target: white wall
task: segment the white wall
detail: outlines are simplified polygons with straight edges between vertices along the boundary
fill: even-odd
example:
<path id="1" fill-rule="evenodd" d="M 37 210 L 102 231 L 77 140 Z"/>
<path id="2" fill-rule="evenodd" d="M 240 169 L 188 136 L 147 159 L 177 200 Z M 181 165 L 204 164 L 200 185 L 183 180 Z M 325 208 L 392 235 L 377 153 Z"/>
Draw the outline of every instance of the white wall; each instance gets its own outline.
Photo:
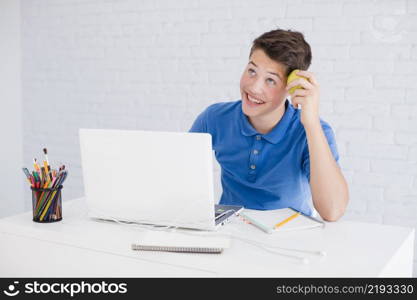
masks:
<path id="1" fill-rule="evenodd" d="M 21 54 L 20 37 L 20 1 L 10 0 L 1 0 L 0 3 L 0 137 L 1 141 L 0 152 L 0 217 L 16 213 L 22 211 L 24 206 L 24 201 L 31 202 L 31 199 L 23 199 L 23 187 L 28 188 L 28 184 L 24 185 L 24 175 L 21 169 L 23 165 L 22 130 L 21 80 L 20 59 Z"/>
<path id="2" fill-rule="evenodd" d="M 64 199 L 82 196 L 83 192 L 77 130 L 82 127 L 169 130 L 187 130 L 198 113 L 210 103 L 239 99 L 239 77 L 246 63 L 251 41 L 265 31 L 278 27 L 295 29 L 303 32 L 313 51 L 313 63 L 311 70 L 317 74 L 321 87 L 321 116 L 334 127 L 341 156 L 341 162 L 351 190 L 351 201 L 345 219 L 349 219 L 413 227 L 417 226 L 417 2 L 410 0 L 385 1 L 357 0 L 292 0 L 284 1 L 224 0 L 198 1 L 194 0 L 90 1 L 40 1 L 24 1 L 22 8 L 23 98 L 24 114 L 24 161 L 28 164 L 34 155 L 40 156 L 44 145 L 50 150 L 50 160 L 65 162 L 70 172 L 63 194 Z"/>

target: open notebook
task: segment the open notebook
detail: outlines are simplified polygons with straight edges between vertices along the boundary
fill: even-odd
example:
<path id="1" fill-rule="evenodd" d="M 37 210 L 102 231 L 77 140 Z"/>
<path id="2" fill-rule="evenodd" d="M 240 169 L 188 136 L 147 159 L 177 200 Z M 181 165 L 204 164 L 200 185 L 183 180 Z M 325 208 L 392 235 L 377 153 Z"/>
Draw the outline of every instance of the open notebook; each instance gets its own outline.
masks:
<path id="1" fill-rule="evenodd" d="M 268 233 L 271 233 L 279 231 L 286 231 L 306 229 L 314 228 L 319 227 L 323 227 L 325 223 L 322 221 L 312 217 L 303 214 L 297 211 L 290 208 L 282 208 L 284 209 L 268 210 L 258 210 L 244 209 L 244 211 L 240 213 L 242 217 L 257 227 Z"/>
<path id="2" fill-rule="evenodd" d="M 185 252 L 196 253 L 221 253 L 226 248 L 230 248 L 230 239 L 231 238 L 217 235 L 205 234 L 182 233 L 177 231 L 172 232 L 166 231 L 149 231 L 132 244 L 132 250 L 147 251 Z"/>

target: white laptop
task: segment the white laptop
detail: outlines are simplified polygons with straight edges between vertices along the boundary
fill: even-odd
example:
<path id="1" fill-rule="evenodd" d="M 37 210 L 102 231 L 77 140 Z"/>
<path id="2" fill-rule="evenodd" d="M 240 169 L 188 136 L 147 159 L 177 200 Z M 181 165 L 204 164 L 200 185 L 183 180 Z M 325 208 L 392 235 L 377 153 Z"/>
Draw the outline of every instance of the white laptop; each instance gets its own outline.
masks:
<path id="1" fill-rule="evenodd" d="M 239 212 L 243 207 L 233 206 L 215 205 L 213 182 L 213 169 L 211 139 L 211 135 L 206 133 L 164 132 L 98 129 L 80 129 L 79 133 L 80 137 L 81 157 L 85 194 L 90 216 L 96 218 L 165 226 L 171 226 L 207 230 L 214 230 L 224 223 L 230 217 Z"/>

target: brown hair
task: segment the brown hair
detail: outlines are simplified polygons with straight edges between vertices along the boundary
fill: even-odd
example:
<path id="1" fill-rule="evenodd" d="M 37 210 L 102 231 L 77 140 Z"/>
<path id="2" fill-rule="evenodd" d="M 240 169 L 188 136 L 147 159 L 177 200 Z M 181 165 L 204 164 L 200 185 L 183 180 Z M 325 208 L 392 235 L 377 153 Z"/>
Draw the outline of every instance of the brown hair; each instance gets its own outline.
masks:
<path id="1" fill-rule="evenodd" d="M 273 60 L 287 66 L 286 76 L 290 75 L 290 72 L 296 69 L 307 70 L 311 63 L 312 55 L 310 45 L 304 40 L 304 35 L 300 32 L 288 30 L 278 29 L 266 32 L 254 40 L 251 48 L 249 58 L 256 49 L 261 49 Z"/>

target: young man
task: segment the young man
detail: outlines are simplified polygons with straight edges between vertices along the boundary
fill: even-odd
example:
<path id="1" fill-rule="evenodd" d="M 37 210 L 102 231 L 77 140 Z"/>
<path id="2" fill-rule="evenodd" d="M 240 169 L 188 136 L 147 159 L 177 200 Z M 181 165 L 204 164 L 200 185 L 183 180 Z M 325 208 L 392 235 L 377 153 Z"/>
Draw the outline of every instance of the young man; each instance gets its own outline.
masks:
<path id="1" fill-rule="evenodd" d="M 297 75 L 304 77 L 295 80 L 287 85 L 287 77 L 294 69 L 307 70 L 311 63 L 312 57 L 310 47 L 301 33 L 278 29 L 263 34 L 254 40 L 250 53 L 249 62 L 242 75 L 240 83 L 241 101 L 217 103 L 210 106 L 197 117 L 189 132 L 205 132 L 211 134 L 216 157 L 221 167 L 221 180 L 223 189 L 220 204 L 242 205 L 246 208 L 264 210 L 291 207 L 309 215 L 313 214 L 309 204 L 311 198 L 315 208 L 325 221 L 337 221 L 343 214 L 348 202 L 348 189 L 347 184 L 337 163 L 338 155 L 334 134 L 330 126 L 319 118 L 319 85 L 313 73 L 300 70 Z M 297 85 L 302 86 L 291 95 L 291 103 L 286 99 L 289 95 L 289 90 Z"/>

